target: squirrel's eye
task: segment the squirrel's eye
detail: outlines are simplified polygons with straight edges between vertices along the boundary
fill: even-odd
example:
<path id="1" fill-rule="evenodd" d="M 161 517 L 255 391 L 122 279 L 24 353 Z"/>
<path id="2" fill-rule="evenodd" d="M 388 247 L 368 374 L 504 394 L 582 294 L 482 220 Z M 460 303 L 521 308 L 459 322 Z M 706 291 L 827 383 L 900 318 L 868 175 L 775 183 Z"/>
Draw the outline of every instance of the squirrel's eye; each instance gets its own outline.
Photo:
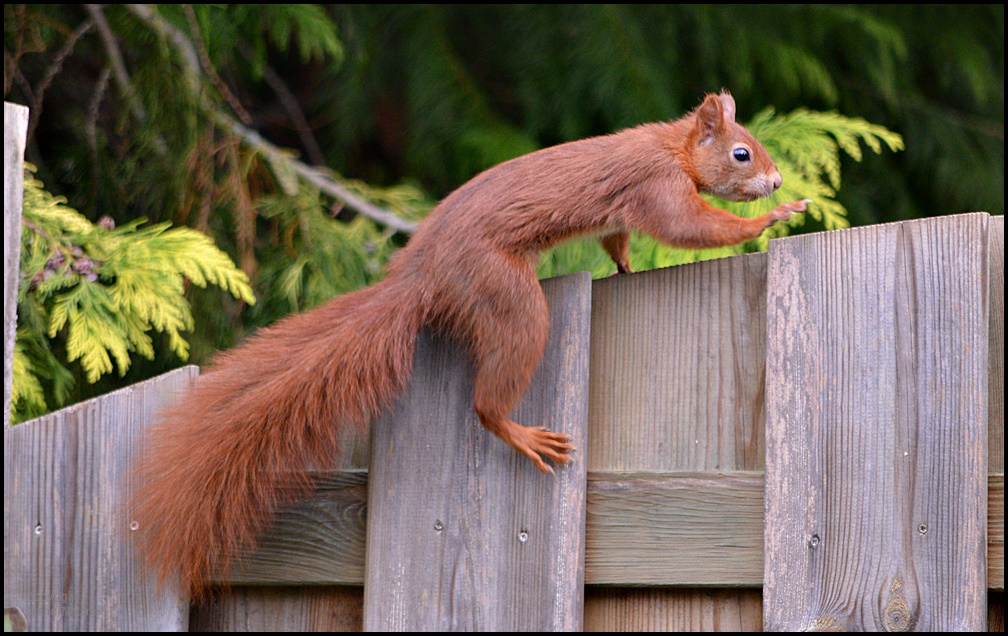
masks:
<path id="1" fill-rule="evenodd" d="M 736 161 L 742 162 L 746 162 L 750 160 L 750 155 L 749 151 L 745 148 L 740 147 L 733 150 L 733 156 Z"/>

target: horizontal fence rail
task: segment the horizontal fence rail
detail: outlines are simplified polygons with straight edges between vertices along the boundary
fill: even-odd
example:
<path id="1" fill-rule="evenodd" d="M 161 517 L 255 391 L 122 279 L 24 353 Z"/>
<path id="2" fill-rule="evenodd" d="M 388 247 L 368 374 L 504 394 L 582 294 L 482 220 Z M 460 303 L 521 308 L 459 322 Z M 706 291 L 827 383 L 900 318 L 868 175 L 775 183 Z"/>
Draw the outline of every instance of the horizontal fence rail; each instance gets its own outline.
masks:
<path id="1" fill-rule="evenodd" d="M 763 583 L 764 478 L 761 472 L 710 473 L 641 473 L 588 471 L 585 582 L 598 585 L 713 586 L 761 587 Z M 321 472 L 317 477 L 318 491 L 306 501 L 280 515 L 274 528 L 227 582 L 233 585 L 363 585 L 367 496 L 367 470 Z M 1004 534 L 1003 510 L 1004 474 L 990 474 L 988 482 L 988 584 L 990 589 L 1003 590 Z"/>

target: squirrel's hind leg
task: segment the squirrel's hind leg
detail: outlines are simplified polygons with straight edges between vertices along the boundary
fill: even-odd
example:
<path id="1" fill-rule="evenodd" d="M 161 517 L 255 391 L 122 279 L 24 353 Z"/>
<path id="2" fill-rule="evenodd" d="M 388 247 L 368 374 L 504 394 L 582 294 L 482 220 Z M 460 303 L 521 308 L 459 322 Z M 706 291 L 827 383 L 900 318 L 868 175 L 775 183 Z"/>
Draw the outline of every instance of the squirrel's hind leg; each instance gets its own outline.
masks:
<path id="1" fill-rule="evenodd" d="M 550 431 L 542 427 L 526 427 L 511 420 L 508 415 L 521 399 L 543 354 L 549 331 L 549 315 L 546 301 L 533 269 L 529 266 L 528 271 L 514 269 L 498 270 L 492 281 L 485 281 L 477 291 L 480 298 L 478 316 L 474 322 L 478 327 L 471 342 L 475 371 L 475 410 L 483 426 L 531 460 L 540 471 L 553 473 L 545 459 L 561 464 L 568 462 L 573 449 L 568 435 Z"/>

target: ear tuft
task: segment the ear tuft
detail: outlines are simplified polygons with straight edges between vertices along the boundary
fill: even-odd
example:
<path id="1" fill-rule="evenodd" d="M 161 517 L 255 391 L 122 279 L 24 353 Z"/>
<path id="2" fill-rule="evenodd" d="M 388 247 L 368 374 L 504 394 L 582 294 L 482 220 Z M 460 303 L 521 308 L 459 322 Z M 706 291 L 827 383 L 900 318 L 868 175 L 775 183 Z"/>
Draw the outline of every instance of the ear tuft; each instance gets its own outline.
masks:
<path id="1" fill-rule="evenodd" d="M 718 97 L 722 106 L 723 116 L 725 123 L 735 123 L 736 107 L 735 102 L 731 94 L 727 91 L 723 90 Z"/>

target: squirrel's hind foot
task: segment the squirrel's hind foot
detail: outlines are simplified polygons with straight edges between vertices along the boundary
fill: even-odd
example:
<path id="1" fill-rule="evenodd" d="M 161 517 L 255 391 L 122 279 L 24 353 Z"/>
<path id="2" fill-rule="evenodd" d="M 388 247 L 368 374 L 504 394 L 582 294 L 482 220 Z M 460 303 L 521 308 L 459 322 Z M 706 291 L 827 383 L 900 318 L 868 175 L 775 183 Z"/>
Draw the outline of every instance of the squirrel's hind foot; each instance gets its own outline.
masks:
<path id="1" fill-rule="evenodd" d="M 525 427 L 505 417 L 496 418 L 481 416 L 481 421 L 486 428 L 497 435 L 517 451 L 530 459 L 539 471 L 553 474 L 553 468 L 544 460 L 549 460 L 558 464 L 567 464 L 575 448 L 570 442 L 570 435 L 554 432 L 542 427 Z"/>

